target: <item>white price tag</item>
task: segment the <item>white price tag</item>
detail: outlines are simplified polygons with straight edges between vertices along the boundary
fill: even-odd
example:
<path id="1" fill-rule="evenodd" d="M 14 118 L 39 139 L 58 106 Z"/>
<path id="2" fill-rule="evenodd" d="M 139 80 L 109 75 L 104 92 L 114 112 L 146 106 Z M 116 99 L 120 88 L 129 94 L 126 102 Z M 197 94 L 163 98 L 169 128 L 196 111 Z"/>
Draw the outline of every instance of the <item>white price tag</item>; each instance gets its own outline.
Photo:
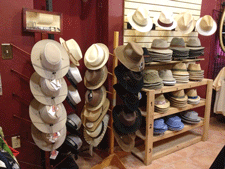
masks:
<path id="1" fill-rule="evenodd" d="M 59 80 L 54 79 L 54 81 L 53 79 L 50 83 L 55 90 L 58 90 L 63 86 L 61 85 Z"/>
<path id="2" fill-rule="evenodd" d="M 59 152 L 55 150 L 54 150 L 52 151 L 51 152 L 50 159 L 51 159 L 55 160 Z"/>

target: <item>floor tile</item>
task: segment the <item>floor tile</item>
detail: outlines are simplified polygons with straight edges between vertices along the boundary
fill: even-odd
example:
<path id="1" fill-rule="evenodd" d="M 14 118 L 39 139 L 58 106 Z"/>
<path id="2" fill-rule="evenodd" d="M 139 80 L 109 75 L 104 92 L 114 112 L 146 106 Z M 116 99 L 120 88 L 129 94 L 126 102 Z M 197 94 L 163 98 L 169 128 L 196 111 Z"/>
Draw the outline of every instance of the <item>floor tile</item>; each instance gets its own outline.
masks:
<path id="1" fill-rule="evenodd" d="M 176 162 L 171 165 L 172 166 L 177 169 L 201 169 L 201 168 L 193 164 L 192 164 L 191 160 L 186 159 L 184 160 L 183 160 Z"/>
<path id="2" fill-rule="evenodd" d="M 173 154 L 170 154 L 159 159 L 158 162 L 163 163 L 161 164 L 166 164 L 164 163 L 169 164 L 170 164 L 180 160 L 184 158 L 183 156 L 182 158 L 182 156 L 175 153 L 171 153 Z"/>
<path id="3" fill-rule="evenodd" d="M 210 168 L 210 167 L 215 159 L 216 157 L 213 155 L 205 153 L 206 154 L 203 154 L 195 156 L 190 157 L 191 160 L 193 164 L 200 167 L 204 169 L 206 169 Z"/>

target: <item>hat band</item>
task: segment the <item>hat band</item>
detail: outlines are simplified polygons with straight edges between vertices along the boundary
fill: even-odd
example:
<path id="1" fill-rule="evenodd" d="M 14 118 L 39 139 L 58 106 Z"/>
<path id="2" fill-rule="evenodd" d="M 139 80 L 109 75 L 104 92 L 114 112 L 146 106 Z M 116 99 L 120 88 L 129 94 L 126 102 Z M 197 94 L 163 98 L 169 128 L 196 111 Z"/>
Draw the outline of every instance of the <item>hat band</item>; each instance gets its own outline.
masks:
<path id="1" fill-rule="evenodd" d="M 164 48 L 162 47 L 157 47 L 151 46 L 151 49 L 164 50 L 169 49 L 169 47 Z"/>
<path id="2" fill-rule="evenodd" d="M 89 136 L 93 139 L 97 139 L 95 138 L 101 137 L 99 136 L 103 133 L 104 129 L 104 122 L 102 120 L 102 127 L 100 133 L 95 137 L 93 137 Z"/>
<path id="3" fill-rule="evenodd" d="M 199 47 L 203 47 L 201 46 L 197 46 L 187 45 L 187 47 L 197 47 L 195 48 Z"/>
<path id="4" fill-rule="evenodd" d="M 185 98 L 185 94 L 184 96 L 176 96 L 172 95 L 172 97 L 177 98 Z"/>
<path id="5" fill-rule="evenodd" d="M 160 26 L 165 27 L 169 27 L 173 25 L 173 22 L 168 24 L 161 22 L 158 18 L 158 21 L 157 21 Z"/>
<path id="6" fill-rule="evenodd" d="M 197 96 L 193 96 L 195 97 L 189 96 L 187 97 L 190 99 L 197 99 L 199 97 Z"/>
<path id="7" fill-rule="evenodd" d="M 172 45 L 169 47 L 174 47 L 185 48 L 185 46 L 176 45 Z"/>
<path id="8" fill-rule="evenodd" d="M 132 18 L 135 23 L 140 26 L 146 26 L 148 24 L 146 23 L 141 23 L 137 22 L 135 17 L 134 16 L 133 14 Z"/>
<path id="9" fill-rule="evenodd" d="M 74 126 L 77 131 L 77 127 L 78 128 L 76 124 L 73 120 L 69 119 L 67 119 L 68 122 L 72 124 L 72 126 Z"/>
<path id="10" fill-rule="evenodd" d="M 77 84 L 77 81 L 74 77 L 70 70 L 69 70 L 67 74 L 69 75 L 66 77 L 72 80 L 74 84 Z"/>
<path id="11" fill-rule="evenodd" d="M 180 71 L 187 72 L 187 70 L 183 69 L 172 69 L 172 71 Z"/>
<path id="12" fill-rule="evenodd" d="M 194 72 L 202 72 L 202 70 L 189 70 L 187 71 Z"/>
<path id="13" fill-rule="evenodd" d="M 162 105 L 166 104 L 166 103 L 165 99 L 164 101 L 155 101 L 155 104 L 158 105 Z"/>

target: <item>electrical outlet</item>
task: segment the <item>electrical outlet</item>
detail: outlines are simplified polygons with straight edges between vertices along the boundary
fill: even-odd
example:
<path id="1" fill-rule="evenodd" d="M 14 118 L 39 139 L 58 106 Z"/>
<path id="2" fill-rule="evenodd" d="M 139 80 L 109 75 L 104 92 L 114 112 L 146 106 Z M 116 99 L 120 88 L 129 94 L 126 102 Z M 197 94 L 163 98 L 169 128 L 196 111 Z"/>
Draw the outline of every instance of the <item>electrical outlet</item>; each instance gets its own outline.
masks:
<path id="1" fill-rule="evenodd" d="M 20 148 L 21 146 L 20 140 L 20 136 L 15 136 L 11 138 L 12 140 L 12 148 Z"/>
<path id="2" fill-rule="evenodd" d="M 2 58 L 5 59 L 12 59 L 13 57 L 12 45 L 8 43 L 3 43 L 2 45 L 1 43 L 2 53 Z"/>

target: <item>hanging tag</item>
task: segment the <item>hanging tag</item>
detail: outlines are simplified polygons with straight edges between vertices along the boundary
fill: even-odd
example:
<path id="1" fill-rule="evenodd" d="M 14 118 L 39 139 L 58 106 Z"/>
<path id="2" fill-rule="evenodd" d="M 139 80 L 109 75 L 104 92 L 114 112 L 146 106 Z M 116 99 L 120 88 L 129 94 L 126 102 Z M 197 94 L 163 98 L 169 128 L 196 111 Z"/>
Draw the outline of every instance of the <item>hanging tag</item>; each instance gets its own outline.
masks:
<path id="1" fill-rule="evenodd" d="M 53 80 L 50 82 L 52 86 L 55 90 L 58 90 L 62 87 L 59 81 L 60 80 L 53 79 L 55 80 Z"/>
<path id="2" fill-rule="evenodd" d="M 58 112 L 58 107 L 54 105 L 52 105 L 49 111 L 47 112 L 53 116 L 55 116 L 56 112 L 57 110 Z"/>
<path id="3" fill-rule="evenodd" d="M 93 145 L 89 145 L 89 153 L 92 157 L 93 155 Z"/>
<path id="4" fill-rule="evenodd" d="M 50 159 L 51 159 L 55 160 L 59 152 L 56 150 L 52 150 L 54 151 L 51 151 Z"/>
<path id="5" fill-rule="evenodd" d="M 60 132 L 55 132 L 57 133 L 54 133 L 50 136 L 49 140 L 50 142 L 55 143 L 60 136 Z"/>

